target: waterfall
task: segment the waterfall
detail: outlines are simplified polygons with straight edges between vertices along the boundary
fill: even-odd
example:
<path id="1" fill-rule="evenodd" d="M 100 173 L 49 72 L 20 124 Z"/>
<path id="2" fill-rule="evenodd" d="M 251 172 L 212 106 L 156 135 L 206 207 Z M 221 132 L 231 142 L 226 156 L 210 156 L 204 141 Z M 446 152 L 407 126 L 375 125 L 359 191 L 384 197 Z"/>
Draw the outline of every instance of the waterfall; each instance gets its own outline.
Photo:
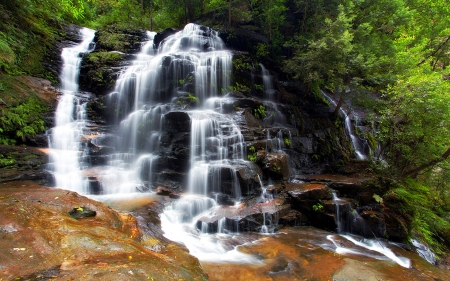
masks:
<path id="1" fill-rule="evenodd" d="M 368 157 L 364 150 L 364 141 L 366 140 L 363 140 L 358 136 L 352 123 L 351 114 L 347 114 L 345 110 L 341 107 L 339 110 L 340 115 L 344 119 L 345 129 L 352 143 L 352 145 L 354 149 L 357 160 L 366 160 Z M 322 91 L 322 93 L 328 101 L 334 105 L 336 108 L 337 104 L 336 101 Z M 358 120 L 357 116 L 353 119 L 355 119 L 356 126 L 358 126 Z"/>
<path id="2" fill-rule="evenodd" d="M 264 96 L 267 100 L 271 100 L 273 99 L 273 95 L 275 92 L 274 88 L 273 87 L 273 78 L 270 74 L 268 70 L 264 67 L 264 65 L 260 63 L 259 65 L 261 68 L 261 73 L 263 81 L 263 86 Z"/>
<path id="3" fill-rule="evenodd" d="M 59 100 L 55 115 L 55 127 L 48 131 L 47 134 L 49 139 L 50 159 L 49 167 L 52 172 L 55 179 L 55 184 L 57 187 L 74 191 L 84 194 L 88 193 L 89 186 L 85 176 L 82 173 L 84 163 L 83 158 L 85 158 L 87 153 L 86 147 L 82 144 L 83 133 L 87 122 L 86 111 L 86 102 L 82 100 L 81 95 L 78 91 L 78 79 L 82 55 L 93 50 L 93 46 L 92 42 L 95 34 L 94 30 L 83 28 L 80 32 L 83 39 L 81 43 L 72 47 L 63 48 L 61 55 L 63 62 L 62 70 L 60 77 L 62 95 Z"/>

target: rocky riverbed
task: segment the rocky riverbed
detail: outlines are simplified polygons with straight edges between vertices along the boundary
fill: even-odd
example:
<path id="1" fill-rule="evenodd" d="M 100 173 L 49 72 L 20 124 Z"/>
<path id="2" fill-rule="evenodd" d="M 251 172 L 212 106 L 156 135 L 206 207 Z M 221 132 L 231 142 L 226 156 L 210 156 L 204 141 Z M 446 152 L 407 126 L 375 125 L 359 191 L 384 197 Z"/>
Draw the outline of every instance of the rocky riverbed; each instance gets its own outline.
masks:
<path id="1" fill-rule="evenodd" d="M 224 263 L 200 262 L 183 246 L 165 239 L 161 230 L 158 214 L 169 200 L 168 196 L 160 196 L 158 200 L 140 207 L 136 206 L 129 212 L 115 210 L 101 203 L 69 191 L 42 186 L 32 181 L 6 181 L 0 184 L 0 243 L 3 250 L 0 255 L 0 279 L 7 280 L 130 280 L 450 280 L 450 272 L 444 263 L 440 267 L 432 265 L 410 250 L 391 245 L 395 254 L 412 260 L 410 269 L 403 267 L 373 251 L 359 249 L 350 242 L 334 233 L 309 227 L 287 227 L 272 235 L 263 235 L 255 233 L 236 234 L 228 243 L 229 247 L 239 244 L 238 251 L 255 256 L 256 263 Z M 354 250 L 353 254 L 336 251 L 335 242 Z M 73 217 L 74 213 L 81 213 L 77 219 Z M 364 250 L 365 254 L 357 253 Z"/>

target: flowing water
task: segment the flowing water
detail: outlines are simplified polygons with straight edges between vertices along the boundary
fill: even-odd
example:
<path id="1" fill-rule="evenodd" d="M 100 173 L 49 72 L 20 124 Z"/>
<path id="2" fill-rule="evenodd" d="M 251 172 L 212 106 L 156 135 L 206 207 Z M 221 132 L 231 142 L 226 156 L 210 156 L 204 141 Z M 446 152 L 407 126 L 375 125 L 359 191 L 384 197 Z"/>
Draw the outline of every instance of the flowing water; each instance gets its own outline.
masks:
<path id="1" fill-rule="evenodd" d="M 355 113 L 348 114 L 342 106 L 339 110 L 339 113 L 344 120 L 345 129 L 352 143 L 355 153 L 357 160 L 365 160 L 369 158 L 364 148 L 368 145 L 365 144 L 366 140 L 358 135 L 354 128 L 359 126 L 358 120 L 360 119 L 356 116 L 353 116 Z M 338 103 L 334 99 L 322 91 L 322 93 L 328 101 L 336 107 Z M 355 124 L 353 126 L 352 120 L 352 116 L 354 120 Z"/>
<path id="2" fill-rule="evenodd" d="M 61 55 L 63 62 L 62 71 L 60 75 L 60 79 L 62 95 L 57 106 L 55 117 L 55 127 L 47 132 L 49 140 L 50 156 L 49 168 L 53 173 L 57 187 L 74 191 L 84 194 L 88 193 L 88 183 L 82 172 L 87 152 L 86 148 L 82 143 L 83 133 L 86 126 L 86 103 L 82 98 L 82 93 L 78 93 L 78 78 L 82 55 L 93 50 L 94 46 L 92 42 L 95 34 L 94 30 L 84 28 L 81 30 L 82 42 L 78 45 L 71 47 L 64 48 Z"/>
<path id="3" fill-rule="evenodd" d="M 185 166 L 185 179 L 182 184 L 186 194 L 166 207 L 161 216 L 162 228 L 167 238 L 185 244 L 191 253 L 203 262 L 221 262 L 257 265 L 263 263 L 257 256 L 240 250 L 262 239 L 273 232 L 275 222 L 266 219 L 265 211 L 261 231 L 264 235 L 239 233 L 238 216 L 231 218 L 224 216 L 222 212 L 232 213 L 243 205 L 242 198 L 245 194 L 238 177 L 240 171 L 251 173 L 261 193 L 261 206 L 272 199 L 247 158 L 244 138 L 232 116 L 227 114 L 224 106 L 232 102 L 233 98 L 225 95 L 231 85 L 232 53 L 227 50 L 215 30 L 189 23 L 184 29 L 167 38 L 154 48 L 153 40 L 155 33 L 147 33 L 148 39 L 131 66 L 122 72 L 107 102 L 111 109 L 111 118 L 116 126 L 115 134 L 101 135 L 92 142 L 99 146 L 109 145 L 113 152 L 109 156 L 108 164 L 95 172 L 99 185 L 97 194 L 90 197 L 127 210 L 132 210 L 134 206 L 123 206 L 120 201 L 135 200 L 152 193 L 140 193 L 156 187 L 163 181 L 160 167 Z M 62 86 L 67 88 L 57 110 L 57 125 L 51 132 L 52 164 L 57 186 L 84 194 L 92 193 L 86 185 L 86 176 L 82 176 L 84 149 L 80 141 L 85 123 L 85 106 L 75 98 L 76 87 Z M 358 250 L 358 254 L 372 256 L 374 251 L 383 256 L 392 259 L 402 266 L 409 267 L 407 260 L 378 249 L 376 243 L 347 235 L 331 235 L 321 240 L 327 250 L 337 253 L 344 253 L 344 249 L 356 247 L 367 251 Z M 274 152 L 283 153 L 290 142 L 290 130 L 277 125 L 287 124 L 275 101 L 267 100 L 263 103 L 267 112 L 273 112 L 267 119 L 280 130 L 272 137 L 268 132 L 267 141 Z M 90 50 L 93 31 L 82 31 L 89 34 L 81 45 L 69 49 L 76 59 L 80 54 Z M 271 96 L 273 85 L 268 71 L 261 64 L 265 96 Z M 67 74 L 64 69 L 61 80 L 71 79 L 67 85 L 76 85 L 77 75 Z M 217 203 L 219 195 L 225 194 L 231 203 L 225 208 Z M 168 149 L 181 155 L 176 162 L 172 162 Z M 349 241 L 352 247 L 344 247 L 336 239 Z M 355 150 L 359 159 L 364 159 L 364 153 L 355 146 Z"/>

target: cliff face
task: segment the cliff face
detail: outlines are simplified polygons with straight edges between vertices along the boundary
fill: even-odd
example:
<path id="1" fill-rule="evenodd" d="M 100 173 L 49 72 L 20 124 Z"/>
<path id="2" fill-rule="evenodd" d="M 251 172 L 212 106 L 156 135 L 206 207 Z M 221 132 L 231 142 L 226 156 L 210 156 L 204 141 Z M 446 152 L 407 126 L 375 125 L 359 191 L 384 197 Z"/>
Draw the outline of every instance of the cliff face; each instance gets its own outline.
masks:
<path id="1" fill-rule="evenodd" d="M 238 180 L 240 188 L 239 193 L 251 204 L 259 204 L 257 199 L 263 191 L 261 185 L 275 184 L 270 193 L 284 207 L 270 210 L 274 217 L 282 217 L 285 224 L 312 224 L 325 229 L 336 230 L 338 226 L 335 209 L 331 200 L 330 180 L 309 179 L 306 175 L 328 173 L 345 173 L 348 169 L 347 164 L 355 160 L 350 142 L 344 131 L 344 127 L 333 115 L 334 108 L 326 103 L 325 99 L 304 91 L 298 83 L 279 80 L 278 73 L 252 59 L 249 53 L 236 50 L 241 46 L 250 44 L 256 37 L 249 38 L 243 33 L 237 33 L 234 40 L 226 48 L 232 50 L 231 86 L 223 91 L 223 96 L 216 110 L 230 119 L 220 121 L 221 127 L 229 127 L 234 123 L 242 134 L 247 162 L 232 161 L 211 171 L 205 180 L 211 183 L 206 189 L 223 206 L 235 203 L 234 181 Z M 155 91 L 155 95 L 149 98 L 148 105 L 143 106 L 143 112 L 153 112 L 152 106 L 171 106 L 171 110 L 163 115 L 161 128 L 155 118 L 132 122 L 141 124 L 138 131 L 149 133 L 157 129 L 157 139 L 132 135 L 131 124 L 119 130 L 130 130 L 124 138 L 138 138 L 128 146 L 135 146 L 134 150 L 145 152 L 150 151 L 155 159 L 141 167 L 140 177 L 142 184 L 136 188 L 142 191 L 152 190 L 164 195 L 170 195 L 174 198 L 187 191 L 189 172 L 192 162 L 192 137 L 191 125 L 195 120 L 191 112 L 205 109 L 195 94 L 197 85 L 191 62 L 177 55 L 165 55 L 160 64 L 165 81 L 156 79 L 152 85 L 141 86 L 147 82 L 139 82 L 140 87 L 148 87 L 148 91 Z M 143 46 L 149 39 L 144 31 L 116 30 L 96 32 L 96 49 L 84 57 L 81 67 L 80 88 L 90 93 L 88 100 L 89 120 L 95 124 L 89 133 L 100 137 L 87 138 L 90 163 L 93 167 L 105 165 L 110 154 L 119 150 L 119 142 L 123 143 L 116 134 L 120 125 L 117 120 L 124 119 L 138 101 L 133 92 L 138 85 L 134 77 L 126 86 L 118 86 L 118 79 L 137 57 L 137 45 Z M 242 212 L 248 212 L 248 217 L 243 219 L 240 230 L 259 231 L 264 223 L 259 213 L 248 211 L 244 208 Z M 177 31 L 171 29 L 155 34 L 154 49 Z M 96 193 L 103 193 L 94 174 L 91 178 L 91 190 Z M 361 234 L 372 236 L 363 226 L 344 226 Z M 352 196 L 360 196 L 370 180 L 364 179 Z M 112 97 L 118 96 L 117 91 L 124 91 L 122 87 L 132 90 L 111 103 Z M 307 185 L 295 185 L 303 182 L 319 183 L 321 192 Z M 217 220 L 207 222 L 211 231 L 217 229 Z M 372 204 L 372 194 L 366 194 L 364 204 Z M 349 213 L 353 202 L 348 199 L 344 212 Z M 385 226 L 377 226 L 377 234 L 384 235 Z M 219 186 L 211 182 L 218 174 L 220 178 Z M 225 212 L 224 217 L 231 218 L 237 214 Z M 354 162 L 352 170 L 356 171 L 361 164 Z M 204 26 L 204 35 L 212 32 Z M 385 223 L 381 220 L 377 220 L 374 225 Z M 214 150 L 206 143 L 206 150 Z M 229 134 L 222 130 L 220 134 Z"/>

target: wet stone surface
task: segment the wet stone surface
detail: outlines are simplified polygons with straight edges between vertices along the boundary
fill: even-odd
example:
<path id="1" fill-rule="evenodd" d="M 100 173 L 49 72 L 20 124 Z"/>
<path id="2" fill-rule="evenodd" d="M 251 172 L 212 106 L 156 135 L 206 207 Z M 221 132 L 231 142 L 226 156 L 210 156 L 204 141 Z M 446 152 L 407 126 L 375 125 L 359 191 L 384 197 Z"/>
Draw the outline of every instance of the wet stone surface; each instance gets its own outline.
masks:
<path id="1" fill-rule="evenodd" d="M 190 256 L 184 248 L 176 244 L 162 241 L 158 238 L 142 231 L 134 217 L 126 213 L 119 213 L 105 205 L 69 191 L 39 186 L 30 181 L 18 181 L 0 184 L 0 242 L 1 254 L 0 280 L 41 280 L 38 278 L 64 280 L 150 280 L 207 280 L 196 258 Z M 80 213 L 81 208 L 97 212 L 94 217 L 86 217 L 76 220 L 67 214 L 75 209 Z M 159 243 L 165 247 L 160 253 L 153 252 L 151 247 Z"/>

